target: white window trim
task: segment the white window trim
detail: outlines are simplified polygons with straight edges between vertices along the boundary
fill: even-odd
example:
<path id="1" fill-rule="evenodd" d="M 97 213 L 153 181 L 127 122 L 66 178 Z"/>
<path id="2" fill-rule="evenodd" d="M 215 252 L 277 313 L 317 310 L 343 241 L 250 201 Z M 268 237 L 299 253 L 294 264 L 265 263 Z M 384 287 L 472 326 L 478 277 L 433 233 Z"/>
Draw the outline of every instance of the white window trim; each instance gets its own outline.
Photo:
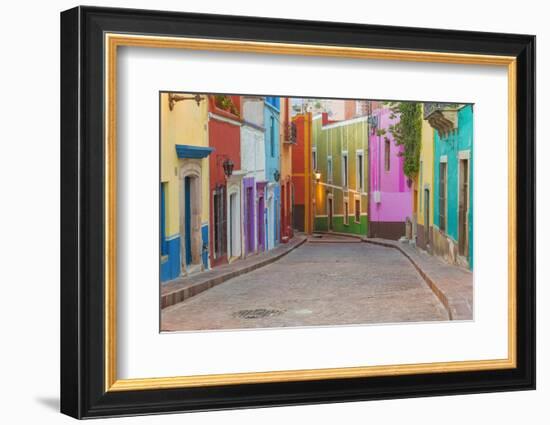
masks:
<path id="1" fill-rule="evenodd" d="M 332 183 L 333 181 L 333 160 L 332 155 L 328 155 L 327 158 L 327 183 Z M 330 169 L 329 166 L 329 162 L 330 164 Z"/>
<path id="2" fill-rule="evenodd" d="M 312 159 L 314 163 L 313 165 L 312 163 L 312 170 L 316 171 L 318 166 L 318 163 L 317 150 L 315 145 L 313 148 L 312 146 L 312 155 L 313 155 Z"/>

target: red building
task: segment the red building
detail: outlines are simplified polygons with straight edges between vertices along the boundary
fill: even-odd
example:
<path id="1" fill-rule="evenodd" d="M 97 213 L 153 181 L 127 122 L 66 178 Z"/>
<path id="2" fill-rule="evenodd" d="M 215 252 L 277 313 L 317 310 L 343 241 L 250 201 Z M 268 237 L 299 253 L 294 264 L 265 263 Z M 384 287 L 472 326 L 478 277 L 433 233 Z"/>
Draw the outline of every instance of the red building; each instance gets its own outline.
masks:
<path id="1" fill-rule="evenodd" d="M 210 262 L 212 267 L 228 262 L 227 207 L 227 181 L 233 172 L 241 169 L 240 144 L 240 128 L 242 124 L 240 116 L 241 100 L 239 96 L 215 95 L 217 96 L 209 96 L 209 118 L 208 122 L 209 144 L 214 150 L 209 158 L 210 178 L 210 235 L 209 252 Z"/>

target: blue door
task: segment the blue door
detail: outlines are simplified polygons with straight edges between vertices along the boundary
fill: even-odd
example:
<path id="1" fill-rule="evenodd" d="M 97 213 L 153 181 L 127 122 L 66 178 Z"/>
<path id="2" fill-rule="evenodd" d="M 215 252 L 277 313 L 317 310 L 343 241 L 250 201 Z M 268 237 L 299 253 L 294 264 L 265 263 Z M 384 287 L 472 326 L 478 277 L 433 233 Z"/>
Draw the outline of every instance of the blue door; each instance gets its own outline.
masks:
<path id="1" fill-rule="evenodd" d="M 185 177 L 184 182 L 184 198 L 185 220 L 185 261 L 186 265 L 190 265 L 192 261 L 191 248 L 191 198 L 190 194 L 191 188 L 191 177 Z"/>

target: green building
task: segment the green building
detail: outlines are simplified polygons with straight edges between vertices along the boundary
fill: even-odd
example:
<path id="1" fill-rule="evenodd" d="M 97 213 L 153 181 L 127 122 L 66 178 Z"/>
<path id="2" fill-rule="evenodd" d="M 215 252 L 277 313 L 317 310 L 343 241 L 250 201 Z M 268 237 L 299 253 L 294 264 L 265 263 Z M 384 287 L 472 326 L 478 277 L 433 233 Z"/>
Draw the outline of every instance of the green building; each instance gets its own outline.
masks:
<path id="1" fill-rule="evenodd" d="M 314 231 L 329 231 L 354 234 L 366 236 L 368 228 L 368 149 L 369 125 L 367 116 L 341 121 L 330 121 L 326 112 L 313 118 L 312 131 L 312 166 L 314 173 Z"/>

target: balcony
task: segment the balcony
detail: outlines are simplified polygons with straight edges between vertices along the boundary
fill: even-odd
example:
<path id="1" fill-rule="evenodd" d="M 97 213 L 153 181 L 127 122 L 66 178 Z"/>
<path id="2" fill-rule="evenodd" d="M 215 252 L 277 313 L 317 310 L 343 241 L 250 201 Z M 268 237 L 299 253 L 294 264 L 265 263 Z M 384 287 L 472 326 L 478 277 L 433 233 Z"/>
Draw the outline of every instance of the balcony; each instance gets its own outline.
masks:
<path id="1" fill-rule="evenodd" d="M 284 127 L 284 143 L 295 145 L 297 142 L 297 128 L 295 123 L 290 123 Z"/>
<path id="2" fill-rule="evenodd" d="M 428 121 L 431 127 L 438 131 L 440 137 L 444 137 L 454 130 L 458 128 L 458 110 L 463 106 L 459 104 L 445 103 L 424 103 L 424 119 Z"/>

